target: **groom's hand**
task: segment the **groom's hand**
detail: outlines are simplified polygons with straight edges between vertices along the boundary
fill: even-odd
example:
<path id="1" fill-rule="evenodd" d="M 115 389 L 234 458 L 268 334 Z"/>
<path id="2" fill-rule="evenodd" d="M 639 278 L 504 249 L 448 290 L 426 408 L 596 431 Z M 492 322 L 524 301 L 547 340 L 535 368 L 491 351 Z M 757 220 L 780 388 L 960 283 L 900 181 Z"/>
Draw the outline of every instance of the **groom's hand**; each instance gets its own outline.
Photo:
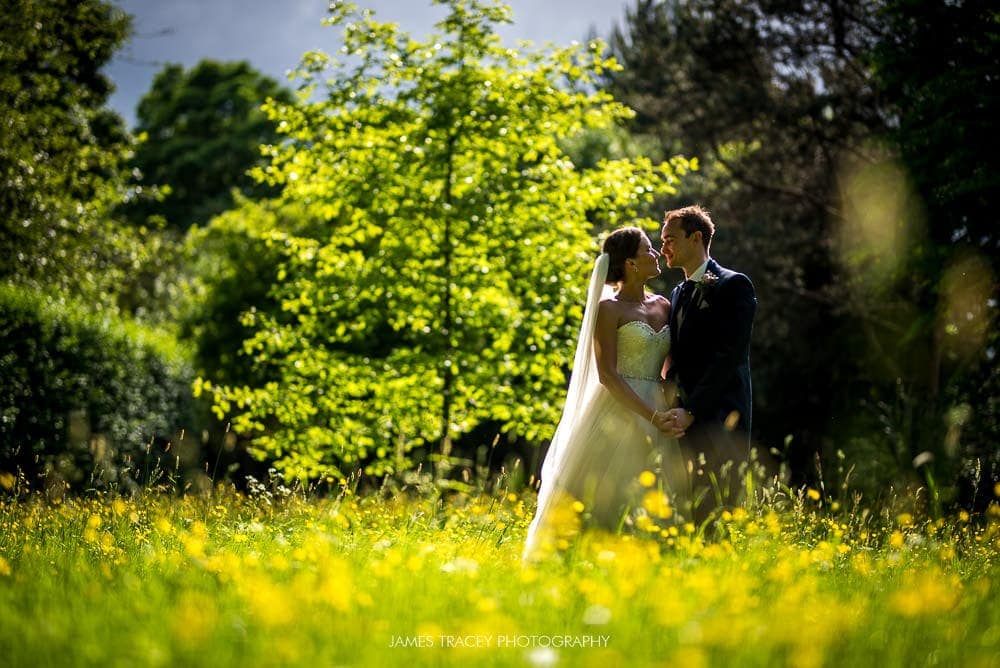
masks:
<path id="1" fill-rule="evenodd" d="M 672 412 L 676 412 L 675 422 L 685 431 L 694 423 L 694 416 L 684 408 L 672 409 Z"/>
<path id="2" fill-rule="evenodd" d="M 682 437 L 694 420 L 693 416 L 689 412 L 682 408 L 676 408 L 666 411 L 665 415 L 672 428 L 672 433 L 668 432 L 671 435 L 677 438 Z"/>
<path id="3" fill-rule="evenodd" d="M 654 424 L 659 430 L 674 438 L 681 438 L 684 434 L 684 428 L 680 427 L 677 420 L 677 409 L 671 409 L 657 414 Z"/>

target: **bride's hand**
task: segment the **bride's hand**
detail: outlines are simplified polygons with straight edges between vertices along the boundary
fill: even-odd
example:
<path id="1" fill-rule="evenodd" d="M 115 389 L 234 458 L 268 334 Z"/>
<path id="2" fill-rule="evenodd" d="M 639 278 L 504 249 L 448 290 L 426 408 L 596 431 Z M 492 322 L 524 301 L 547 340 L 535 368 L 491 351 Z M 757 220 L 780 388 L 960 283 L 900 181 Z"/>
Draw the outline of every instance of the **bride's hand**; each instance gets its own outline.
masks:
<path id="1" fill-rule="evenodd" d="M 681 438 L 686 431 L 677 424 L 676 413 L 673 409 L 669 411 L 657 411 L 652 421 L 654 425 L 661 431 L 674 438 Z"/>

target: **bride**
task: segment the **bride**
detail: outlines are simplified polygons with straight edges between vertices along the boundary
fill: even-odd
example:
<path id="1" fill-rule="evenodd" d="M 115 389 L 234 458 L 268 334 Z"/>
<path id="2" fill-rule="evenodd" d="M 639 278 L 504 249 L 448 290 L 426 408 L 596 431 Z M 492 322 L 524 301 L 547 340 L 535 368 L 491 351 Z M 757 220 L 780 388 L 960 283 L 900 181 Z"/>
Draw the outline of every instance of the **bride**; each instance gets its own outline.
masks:
<path id="1" fill-rule="evenodd" d="M 525 561 L 551 551 L 582 523 L 614 531 L 633 517 L 664 519 L 674 513 L 670 506 L 685 489 L 686 477 L 677 439 L 684 434 L 665 413 L 671 406 L 662 379 L 668 364 L 670 337 L 667 325 L 671 304 L 662 296 L 646 293 L 644 282 L 659 275 L 658 256 L 645 233 L 635 226 L 618 229 L 607 237 L 593 269 L 568 392 L 561 419 L 543 463 L 536 515 L 529 526 L 524 552 Z"/>

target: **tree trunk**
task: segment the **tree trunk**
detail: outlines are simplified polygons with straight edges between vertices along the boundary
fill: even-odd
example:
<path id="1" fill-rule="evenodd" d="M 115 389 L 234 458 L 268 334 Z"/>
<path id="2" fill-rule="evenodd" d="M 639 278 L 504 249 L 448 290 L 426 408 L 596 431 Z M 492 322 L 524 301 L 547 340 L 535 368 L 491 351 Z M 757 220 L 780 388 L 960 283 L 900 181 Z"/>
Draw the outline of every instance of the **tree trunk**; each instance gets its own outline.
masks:
<path id="1" fill-rule="evenodd" d="M 453 133 L 448 137 L 447 152 L 447 166 L 444 185 L 443 200 L 445 204 L 444 228 L 440 255 L 443 261 L 444 290 L 442 296 L 442 304 L 443 316 L 441 333 L 443 338 L 442 365 L 441 372 L 443 382 L 442 397 L 441 432 L 442 436 L 441 447 L 442 459 L 450 456 L 452 445 L 450 434 L 450 422 L 453 375 L 453 353 L 450 333 L 453 321 L 451 300 L 452 278 L 452 259 L 451 220 L 450 213 L 452 201 L 453 151 L 457 136 Z"/>

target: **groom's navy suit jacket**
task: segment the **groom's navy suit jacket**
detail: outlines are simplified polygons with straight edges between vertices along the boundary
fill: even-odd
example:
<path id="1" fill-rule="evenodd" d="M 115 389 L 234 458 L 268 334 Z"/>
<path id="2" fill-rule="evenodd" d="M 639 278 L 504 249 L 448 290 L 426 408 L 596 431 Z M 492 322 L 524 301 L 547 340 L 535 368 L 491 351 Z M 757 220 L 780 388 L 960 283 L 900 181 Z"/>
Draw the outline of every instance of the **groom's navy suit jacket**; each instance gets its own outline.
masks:
<path id="1" fill-rule="evenodd" d="M 752 282 L 746 275 L 726 269 L 710 258 L 705 272 L 717 278 L 699 285 L 688 299 L 680 300 L 683 282 L 673 289 L 671 297 L 670 333 L 671 337 L 671 363 L 668 376 L 677 382 L 681 405 L 695 415 L 695 421 L 687 434 L 696 438 L 706 429 L 716 429 L 726 425 L 726 431 L 736 431 L 748 444 L 751 424 L 752 404 L 749 352 L 752 324 L 757 302 Z M 679 322 L 680 309 L 684 318 Z"/>

